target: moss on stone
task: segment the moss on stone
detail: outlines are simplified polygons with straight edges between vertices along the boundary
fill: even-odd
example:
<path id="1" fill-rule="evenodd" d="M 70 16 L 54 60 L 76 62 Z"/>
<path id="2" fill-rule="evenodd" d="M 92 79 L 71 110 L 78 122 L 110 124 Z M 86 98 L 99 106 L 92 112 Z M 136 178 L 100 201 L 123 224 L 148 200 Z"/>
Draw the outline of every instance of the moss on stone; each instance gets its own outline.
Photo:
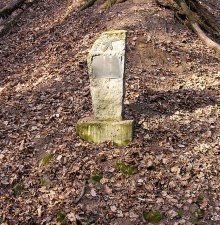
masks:
<path id="1" fill-rule="evenodd" d="M 125 30 L 110 30 L 105 32 L 104 31 L 103 35 L 114 36 L 120 39 L 121 40 L 125 40 L 126 39 L 126 35 L 127 31 Z"/>
<path id="2" fill-rule="evenodd" d="M 120 140 L 116 141 L 113 141 L 113 144 L 119 147 L 122 147 L 130 144 L 132 142 L 129 140 L 124 140 L 122 141 Z"/>
<path id="3" fill-rule="evenodd" d="M 119 146 L 123 146 L 127 145 L 132 142 L 133 126 L 133 121 L 129 120 L 125 121 L 108 121 L 88 120 L 79 120 L 76 126 L 76 130 L 80 137 L 84 140 L 90 142 L 96 143 L 98 144 L 107 141 L 112 141 L 115 145 Z"/>

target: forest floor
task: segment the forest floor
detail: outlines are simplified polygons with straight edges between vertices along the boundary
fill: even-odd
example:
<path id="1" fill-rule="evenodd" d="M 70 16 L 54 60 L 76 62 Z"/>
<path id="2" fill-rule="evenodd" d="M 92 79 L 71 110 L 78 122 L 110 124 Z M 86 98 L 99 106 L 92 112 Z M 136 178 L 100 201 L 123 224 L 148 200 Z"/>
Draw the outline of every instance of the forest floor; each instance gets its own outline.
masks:
<path id="1" fill-rule="evenodd" d="M 62 0 L 39 0 L 29 8 L 21 17 L 10 33 L 0 39 L 0 197 L 0 224 L 4 225 L 23 224 L 65 224 L 136 225 L 156 223 L 162 225 L 195 224 L 220 225 L 220 180 L 219 176 L 220 150 L 219 92 L 220 82 L 220 61 L 218 56 L 201 43 L 195 34 L 175 20 L 172 11 L 160 8 L 152 1 L 129 0 L 123 3 L 117 4 L 107 10 L 101 9 L 99 0 L 92 8 L 77 12 L 83 1 L 75 1 L 71 7 L 67 8 L 67 3 Z M 128 30 L 126 72 L 125 119 L 135 119 L 134 142 L 126 147 L 116 147 L 109 143 L 98 145 L 84 142 L 76 135 L 75 126 L 80 118 L 92 115 L 91 100 L 86 60 L 89 49 L 100 34 L 108 29 L 124 29 Z M 131 174 L 125 172 L 129 167 Z"/>

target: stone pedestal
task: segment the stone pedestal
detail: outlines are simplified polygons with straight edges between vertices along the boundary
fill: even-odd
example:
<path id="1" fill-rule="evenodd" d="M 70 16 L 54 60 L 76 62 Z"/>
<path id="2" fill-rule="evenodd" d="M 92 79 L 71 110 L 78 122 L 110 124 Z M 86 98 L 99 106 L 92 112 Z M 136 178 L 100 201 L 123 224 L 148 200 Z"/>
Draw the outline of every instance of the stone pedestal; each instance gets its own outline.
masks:
<path id="1" fill-rule="evenodd" d="M 88 119 L 82 119 L 78 121 L 76 128 L 77 132 L 82 139 L 99 144 L 104 142 L 107 141 L 112 141 L 114 145 L 120 146 L 124 146 L 130 143 L 131 143 L 133 134 L 133 120 L 115 121 L 103 121 L 95 120 L 87 118 Z"/>
<path id="2" fill-rule="evenodd" d="M 90 77 L 90 88 L 92 99 L 92 103 L 94 115 L 94 119 L 83 119 L 78 121 L 77 126 L 77 132 L 82 139 L 95 143 L 99 143 L 107 141 L 111 141 L 120 146 L 128 144 L 132 141 L 133 127 L 133 120 L 123 120 L 123 110 L 124 86 L 124 75 L 125 51 L 126 31 L 122 30 L 117 30 L 115 31 L 109 31 L 102 34 L 95 42 L 88 56 L 88 69 Z"/>

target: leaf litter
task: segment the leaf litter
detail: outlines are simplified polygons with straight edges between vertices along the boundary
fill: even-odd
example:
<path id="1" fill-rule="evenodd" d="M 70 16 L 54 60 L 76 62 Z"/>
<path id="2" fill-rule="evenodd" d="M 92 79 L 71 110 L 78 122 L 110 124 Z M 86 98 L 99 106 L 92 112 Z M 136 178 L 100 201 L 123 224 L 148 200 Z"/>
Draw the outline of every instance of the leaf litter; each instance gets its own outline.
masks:
<path id="1" fill-rule="evenodd" d="M 66 13 L 66 2 L 59 0 L 42 0 L 32 6 L 21 17 L 9 34 L 0 40 L 0 94 L 0 124 L 0 220 L 2 224 L 55 224 L 59 223 L 74 224 L 147 224 L 149 220 L 149 212 L 157 212 L 158 224 L 216 224 L 220 223 L 219 204 L 219 145 L 220 141 L 219 130 L 219 58 L 199 41 L 194 34 L 174 20 L 172 12 L 166 9 L 161 9 L 151 1 L 128 1 L 115 5 L 106 11 L 100 11 L 98 3 L 81 13 L 75 13 L 82 2 L 78 0 L 67 20 L 57 24 L 57 17 Z M 89 91 L 89 79 L 85 62 L 89 50 L 100 33 L 109 29 L 128 29 L 126 72 L 125 119 L 135 119 L 135 133 L 133 143 L 123 148 L 117 148 L 110 143 L 98 145 L 84 142 L 76 135 L 75 126 L 78 119 L 92 115 L 91 97 Z M 46 165 L 39 168 L 39 161 L 49 151 L 53 156 Z M 124 176 L 122 170 L 130 174 L 128 165 L 135 165 L 136 172 L 129 176 Z M 118 171 L 115 166 L 117 162 L 123 162 Z M 99 171 L 91 176 L 92 171 Z"/>

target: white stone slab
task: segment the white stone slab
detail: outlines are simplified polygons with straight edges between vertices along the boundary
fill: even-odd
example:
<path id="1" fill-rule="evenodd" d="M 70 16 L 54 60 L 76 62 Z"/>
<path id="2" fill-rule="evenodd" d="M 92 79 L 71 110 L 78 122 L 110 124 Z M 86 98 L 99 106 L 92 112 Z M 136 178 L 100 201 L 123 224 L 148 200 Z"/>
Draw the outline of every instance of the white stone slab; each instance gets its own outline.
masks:
<path id="1" fill-rule="evenodd" d="M 123 103 L 124 89 L 124 74 L 125 52 L 126 31 L 120 30 L 103 33 L 96 41 L 93 46 L 89 54 L 88 59 L 88 65 L 90 77 L 90 86 L 92 98 L 93 109 L 95 118 L 99 120 L 114 120 L 118 121 L 122 120 Z"/>

